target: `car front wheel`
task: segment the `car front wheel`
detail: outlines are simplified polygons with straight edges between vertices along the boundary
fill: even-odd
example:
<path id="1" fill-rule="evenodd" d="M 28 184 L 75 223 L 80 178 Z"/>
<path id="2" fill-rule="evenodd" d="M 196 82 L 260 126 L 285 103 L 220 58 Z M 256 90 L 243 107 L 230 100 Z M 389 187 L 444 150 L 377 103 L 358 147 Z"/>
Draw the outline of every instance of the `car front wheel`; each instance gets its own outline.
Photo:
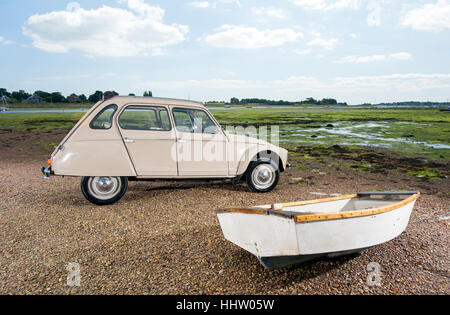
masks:
<path id="1" fill-rule="evenodd" d="M 273 190 L 278 184 L 280 177 L 280 173 L 278 165 L 273 160 L 267 159 L 261 159 L 256 161 L 251 162 L 248 169 L 246 178 L 248 187 L 254 192 L 263 193 L 269 192 Z"/>
<path id="2" fill-rule="evenodd" d="M 109 205 L 114 203 L 120 200 L 126 192 L 128 187 L 128 181 L 127 177 L 108 177 L 83 177 L 81 180 L 81 189 L 86 199 L 92 203 L 99 205 Z"/>

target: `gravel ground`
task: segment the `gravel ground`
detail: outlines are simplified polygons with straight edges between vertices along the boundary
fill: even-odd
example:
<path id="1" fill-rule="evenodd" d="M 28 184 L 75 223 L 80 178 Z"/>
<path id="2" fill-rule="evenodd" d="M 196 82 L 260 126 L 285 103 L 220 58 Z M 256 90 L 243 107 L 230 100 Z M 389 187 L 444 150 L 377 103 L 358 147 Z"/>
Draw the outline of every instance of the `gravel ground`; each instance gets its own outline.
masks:
<path id="1" fill-rule="evenodd" d="M 63 133 L 38 134 L 1 133 L 0 138 L 0 192 L 2 196 L 0 203 L 0 294 L 449 294 L 449 272 L 450 216 L 449 179 L 423 180 L 399 173 L 373 174 L 339 167 L 338 163 L 323 159 L 294 160 L 294 168 L 283 174 L 281 184 L 274 192 L 263 195 L 250 193 L 244 184 L 235 186 L 228 183 L 206 184 L 172 183 L 131 183 L 128 192 L 120 202 L 112 206 L 98 207 L 87 202 L 82 195 L 77 178 L 53 178 L 49 181 L 43 180 L 39 170 L 50 151 L 47 142 L 59 142 Z M 407 230 L 397 239 L 352 256 L 314 261 L 303 265 L 271 271 L 265 270 L 255 257 L 224 239 L 214 210 L 221 208 L 321 198 L 317 194 L 351 193 L 373 189 L 417 189 L 424 193 L 417 203 Z M 81 265 L 81 287 L 70 287 L 66 284 L 68 272 L 65 266 L 73 261 Z M 381 265 L 381 287 L 367 286 L 367 264 L 375 261 Z M 291 183 L 293 178 L 306 178 L 300 185 Z M 295 166 L 303 165 L 308 170 L 299 170 Z"/>

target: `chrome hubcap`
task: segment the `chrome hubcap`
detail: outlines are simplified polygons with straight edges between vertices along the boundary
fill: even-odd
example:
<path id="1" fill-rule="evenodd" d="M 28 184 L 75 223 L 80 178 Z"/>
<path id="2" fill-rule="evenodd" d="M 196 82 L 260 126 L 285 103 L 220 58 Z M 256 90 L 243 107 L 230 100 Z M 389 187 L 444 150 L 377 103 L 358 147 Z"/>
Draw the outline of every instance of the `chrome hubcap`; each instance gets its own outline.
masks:
<path id="1" fill-rule="evenodd" d="M 121 180 L 117 177 L 91 177 L 89 179 L 88 186 L 90 191 L 96 198 L 104 200 L 110 199 L 114 197 L 120 191 L 121 185 Z"/>
<path id="2" fill-rule="evenodd" d="M 252 175 L 252 179 L 254 186 L 258 189 L 263 190 L 268 188 L 273 185 L 274 182 L 276 178 L 276 172 L 274 168 L 271 164 L 260 164 L 253 170 Z"/>

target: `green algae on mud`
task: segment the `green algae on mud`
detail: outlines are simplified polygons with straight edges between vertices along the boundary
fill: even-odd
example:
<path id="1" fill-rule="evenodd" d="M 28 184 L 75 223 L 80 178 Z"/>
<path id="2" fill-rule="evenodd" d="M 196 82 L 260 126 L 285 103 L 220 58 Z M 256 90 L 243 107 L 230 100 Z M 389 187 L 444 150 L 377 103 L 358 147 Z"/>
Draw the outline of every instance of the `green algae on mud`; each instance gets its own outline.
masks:
<path id="1" fill-rule="evenodd" d="M 257 109 L 243 110 L 213 111 L 216 118 L 224 125 L 239 126 L 263 126 L 278 125 L 280 130 L 280 144 L 286 146 L 291 143 L 305 144 L 330 145 L 338 144 L 342 146 L 357 145 L 379 147 L 410 156 L 422 156 L 436 160 L 450 160 L 450 113 L 442 112 L 437 109 L 373 109 L 335 108 L 331 109 L 309 108 L 298 108 L 294 107 L 281 109 Z"/>
<path id="2" fill-rule="evenodd" d="M 332 146 L 336 144 L 342 146 L 360 145 L 383 148 L 409 156 L 422 156 L 435 160 L 450 160 L 450 112 L 442 112 L 437 109 L 386 109 L 352 108 L 348 107 L 338 108 L 311 108 L 293 106 L 289 107 L 260 109 L 256 107 L 250 109 L 244 108 L 211 110 L 213 114 L 224 127 L 231 126 L 279 126 L 280 134 L 279 140 L 281 146 L 288 146 L 292 144 Z M 70 130 L 85 113 L 11 113 L 9 114 L 0 114 L 0 130 L 43 132 L 58 130 Z"/>
<path id="3" fill-rule="evenodd" d="M 409 175 L 415 176 L 420 178 L 437 179 L 446 178 L 446 175 L 440 173 L 435 170 L 425 168 L 425 169 L 418 171 L 409 171 L 408 174 Z"/>
<path id="4" fill-rule="evenodd" d="M 386 150 L 356 146 L 348 146 L 342 147 L 338 145 L 330 146 L 308 145 L 302 145 L 300 146 L 291 146 L 289 149 L 291 155 L 300 160 L 305 158 L 305 156 L 309 159 L 313 158 L 318 159 L 323 159 L 330 158 L 334 161 L 339 160 L 339 165 L 334 162 L 334 166 L 341 167 L 350 168 L 354 170 L 373 173 L 379 173 L 386 174 L 390 171 L 406 173 L 409 175 L 427 179 L 441 179 L 450 176 L 449 166 L 449 162 L 438 162 L 423 158 L 402 156 Z"/>

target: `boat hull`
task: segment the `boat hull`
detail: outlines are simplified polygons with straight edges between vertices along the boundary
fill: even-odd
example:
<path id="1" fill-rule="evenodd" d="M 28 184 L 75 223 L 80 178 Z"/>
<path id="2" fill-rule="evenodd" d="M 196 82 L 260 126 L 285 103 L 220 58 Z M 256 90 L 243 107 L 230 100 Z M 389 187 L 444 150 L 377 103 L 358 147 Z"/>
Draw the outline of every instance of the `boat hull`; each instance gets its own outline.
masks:
<path id="1" fill-rule="evenodd" d="M 322 253 L 327 253 L 371 247 L 391 240 L 400 235 L 407 227 L 414 206 L 413 202 L 396 210 L 375 215 L 353 218 L 302 223 L 297 223 L 296 228 L 299 251 L 301 255 L 306 255 Z"/>
<path id="2" fill-rule="evenodd" d="M 265 268 L 269 269 L 273 269 L 287 267 L 294 265 L 300 264 L 311 261 L 321 258 L 335 258 L 358 253 L 368 248 L 358 249 L 338 252 L 332 253 L 328 253 L 307 255 L 285 256 L 262 257 L 258 257 L 259 261 Z"/>
<path id="3" fill-rule="evenodd" d="M 367 199 L 352 197 L 329 201 L 305 202 L 307 204 L 292 208 L 298 212 L 282 211 L 261 208 L 233 209 L 218 212 L 218 218 L 225 238 L 235 244 L 255 255 L 264 266 L 269 269 L 287 266 L 300 263 L 322 257 L 334 257 L 360 251 L 389 241 L 400 235 L 407 227 L 415 202 L 420 195 L 419 193 L 398 202 L 391 200 L 389 196 L 382 200 Z M 341 212 L 328 212 L 333 202 L 341 208 Z M 299 212 L 299 207 L 313 212 Z M 369 204 L 378 204 L 377 208 L 369 207 Z"/>

